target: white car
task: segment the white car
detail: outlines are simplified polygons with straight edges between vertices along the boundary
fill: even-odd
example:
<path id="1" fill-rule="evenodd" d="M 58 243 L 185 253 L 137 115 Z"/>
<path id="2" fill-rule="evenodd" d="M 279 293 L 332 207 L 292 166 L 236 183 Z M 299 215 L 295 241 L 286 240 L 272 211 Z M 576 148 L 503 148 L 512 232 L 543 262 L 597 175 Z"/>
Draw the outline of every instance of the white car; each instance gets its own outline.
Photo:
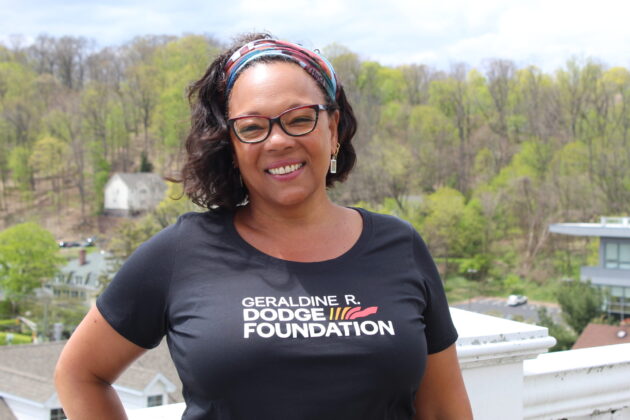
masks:
<path id="1" fill-rule="evenodd" d="M 526 296 L 522 295 L 510 295 L 507 300 L 507 305 L 510 306 L 517 306 L 521 305 L 526 304 L 528 300 Z"/>

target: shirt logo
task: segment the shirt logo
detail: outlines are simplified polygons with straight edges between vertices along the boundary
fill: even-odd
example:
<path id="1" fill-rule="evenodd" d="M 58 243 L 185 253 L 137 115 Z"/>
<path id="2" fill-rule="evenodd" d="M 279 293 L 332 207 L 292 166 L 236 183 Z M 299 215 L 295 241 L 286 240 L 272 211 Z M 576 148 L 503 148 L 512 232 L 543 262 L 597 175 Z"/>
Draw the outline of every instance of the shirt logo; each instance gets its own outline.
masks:
<path id="1" fill-rule="evenodd" d="M 275 297 L 270 296 L 258 297 L 247 297 L 242 300 L 244 328 L 243 338 L 248 339 L 254 337 L 267 338 L 276 337 L 284 339 L 304 338 L 366 336 L 383 335 L 395 335 L 395 330 L 392 321 L 363 319 L 378 313 L 378 306 L 370 306 L 363 309 L 354 295 L 346 294 L 340 299 L 337 295 L 321 296 Z M 344 302 L 344 307 L 338 302 Z"/>

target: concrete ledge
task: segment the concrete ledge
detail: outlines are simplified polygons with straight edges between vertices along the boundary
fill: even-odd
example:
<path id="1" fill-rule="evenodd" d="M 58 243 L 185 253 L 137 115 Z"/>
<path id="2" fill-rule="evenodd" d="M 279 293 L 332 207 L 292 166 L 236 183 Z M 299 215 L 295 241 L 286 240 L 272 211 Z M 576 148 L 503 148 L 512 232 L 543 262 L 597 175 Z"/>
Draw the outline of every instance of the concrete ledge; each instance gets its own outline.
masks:
<path id="1" fill-rule="evenodd" d="M 614 419 L 630 419 L 630 348 L 630 344 L 619 344 L 553 353 L 540 355 L 537 359 L 524 361 L 524 418 L 529 420 L 586 416 L 592 418 L 603 413 L 617 413 Z"/>
<path id="2" fill-rule="evenodd" d="M 457 342 L 457 352 L 462 369 L 487 365 L 495 365 L 504 363 L 517 362 L 536 357 L 554 345 L 556 341 L 553 337 L 549 336 L 547 328 L 457 309 L 451 307 L 451 314 L 459 334 L 459 338 Z"/>

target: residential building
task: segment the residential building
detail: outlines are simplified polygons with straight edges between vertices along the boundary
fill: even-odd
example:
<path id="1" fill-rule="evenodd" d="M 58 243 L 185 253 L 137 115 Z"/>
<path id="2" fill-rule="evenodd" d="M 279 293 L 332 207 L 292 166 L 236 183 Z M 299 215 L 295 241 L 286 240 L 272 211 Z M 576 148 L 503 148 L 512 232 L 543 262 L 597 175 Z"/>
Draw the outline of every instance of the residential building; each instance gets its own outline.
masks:
<path id="1" fill-rule="evenodd" d="M 71 260 L 60 270 L 56 277 L 45 283 L 44 288 L 52 292 L 52 297 L 58 299 L 74 299 L 82 301 L 87 305 L 93 305 L 96 294 L 101 290 L 101 277 L 109 274 L 109 261 L 107 258 L 107 254 L 104 250 L 87 253 L 85 248 L 79 249 L 79 258 Z"/>
<path id="2" fill-rule="evenodd" d="M 65 418 L 54 387 L 53 378 L 55 366 L 65 342 L 53 342 L 42 344 L 32 344 L 8 346 L 0 346 L 0 419 L 35 420 L 60 420 Z M 170 357 L 166 343 L 164 340 L 157 348 L 145 353 L 126 370 L 113 386 L 127 410 L 166 404 L 177 403 L 183 401 L 181 383 Z"/>
<path id="3" fill-rule="evenodd" d="M 600 288 L 604 293 L 605 299 L 605 310 L 610 314 L 623 319 L 630 316 L 630 217 L 602 217 L 599 223 L 561 223 L 549 225 L 549 230 L 554 233 L 566 235 L 598 237 L 600 242 L 599 247 L 599 260 L 597 266 L 589 267 L 582 267 L 580 277 L 582 281 L 590 280 L 593 285 Z"/>
<path id="4" fill-rule="evenodd" d="M 134 215 L 154 208 L 164 199 L 167 188 L 166 184 L 159 175 L 152 173 L 116 173 L 110 178 L 105 187 L 104 193 L 105 195 L 104 208 L 106 213 L 117 215 Z"/>

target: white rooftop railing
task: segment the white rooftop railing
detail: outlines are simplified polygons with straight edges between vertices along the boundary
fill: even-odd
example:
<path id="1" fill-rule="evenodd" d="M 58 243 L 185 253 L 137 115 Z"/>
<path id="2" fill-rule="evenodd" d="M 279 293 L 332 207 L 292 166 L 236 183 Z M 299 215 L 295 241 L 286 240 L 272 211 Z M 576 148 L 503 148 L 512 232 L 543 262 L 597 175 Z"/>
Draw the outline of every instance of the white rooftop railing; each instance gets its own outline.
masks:
<path id="1" fill-rule="evenodd" d="M 533 360 L 527 360 L 524 364 L 524 372 L 525 394 L 524 398 L 525 418 L 529 419 L 574 418 L 594 418 L 608 414 L 608 419 L 630 419 L 630 344 L 617 344 L 569 351 L 544 354 Z"/>
<path id="2" fill-rule="evenodd" d="M 605 217 L 600 217 L 600 223 L 605 226 L 606 225 L 612 225 L 610 224 L 628 226 L 630 225 L 630 217 L 607 217 L 603 216 Z"/>
<path id="3" fill-rule="evenodd" d="M 475 420 L 540 420 L 544 419 L 589 420 L 630 420 L 630 344 L 626 344 L 544 354 L 555 343 L 555 339 L 549 336 L 546 328 L 451 308 L 451 313 L 459 333 L 457 350 L 464 379 L 473 409 Z M 185 407 L 182 403 L 129 411 L 129 420 L 161 420 L 180 419 Z"/>

